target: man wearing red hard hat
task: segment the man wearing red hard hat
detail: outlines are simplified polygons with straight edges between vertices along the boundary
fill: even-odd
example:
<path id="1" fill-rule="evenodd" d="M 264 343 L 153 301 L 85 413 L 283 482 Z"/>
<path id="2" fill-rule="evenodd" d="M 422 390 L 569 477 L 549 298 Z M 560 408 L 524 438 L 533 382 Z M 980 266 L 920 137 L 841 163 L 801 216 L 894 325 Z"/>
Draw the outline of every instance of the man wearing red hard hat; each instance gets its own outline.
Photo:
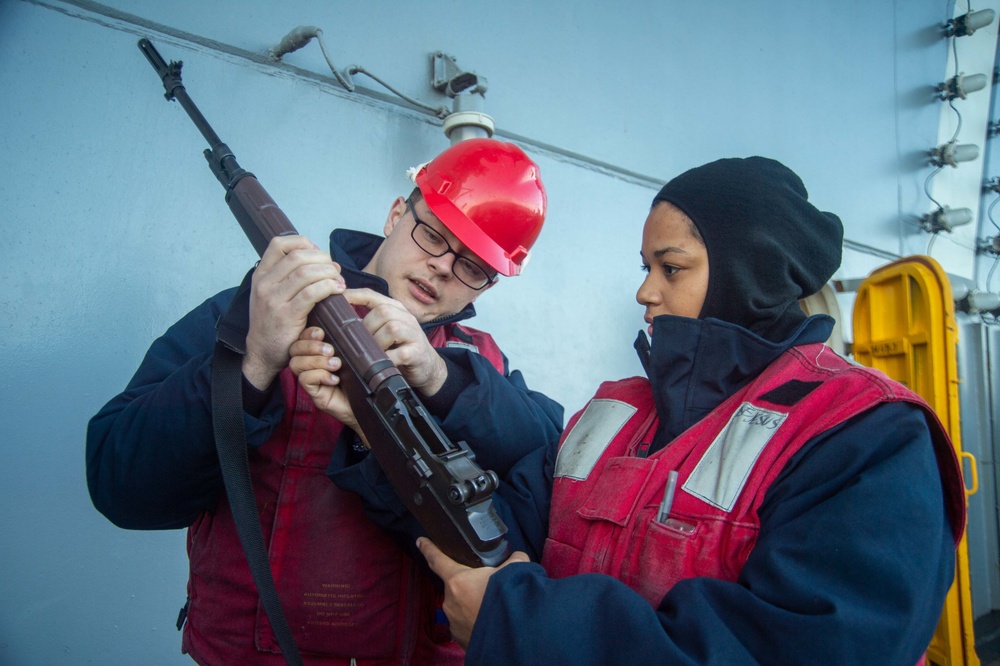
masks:
<path id="1" fill-rule="evenodd" d="M 211 363 L 217 321 L 241 298 L 249 311 L 243 368 L 243 405 L 251 473 L 271 569 L 296 644 L 306 664 L 461 664 L 463 651 L 450 638 L 439 596 L 426 572 L 365 516 L 359 497 L 326 479 L 327 467 L 363 469 L 369 453 L 354 430 L 315 407 L 288 367 L 291 344 L 310 345 L 331 358 L 327 384 L 334 388 L 340 361 L 306 320 L 315 303 L 340 292 L 353 304 L 369 310 L 363 321 L 450 438 L 482 444 L 478 464 L 501 474 L 525 454 L 558 438 L 563 422 L 562 407 L 528 387 L 489 334 L 461 323 L 475 315 L 473 302 L 501 276 L 519 275 L 543 226 L 547 200 L 537 165 L 517 146 L 491 139 L 469 139 L 451 147 L 412 173 L 415 189 L 392 203 L 384 227 L 385 238 L 357 231 L 334 230 L 328 255 L 302 236 L 276 237 L 242 287 L 221 292 L 196 308 L 155 341 L 128 386 L 90 421 L 87 446 L 88 484 L 95 506 L 118 526 L 133 529 L 187 528 L 190 577 L 180 624 L 184 622 L 183 651 L 202 664 L 240 663 L 279 664 L 285 661 L 263 610 L 227 504 L 212 432 Z"/>

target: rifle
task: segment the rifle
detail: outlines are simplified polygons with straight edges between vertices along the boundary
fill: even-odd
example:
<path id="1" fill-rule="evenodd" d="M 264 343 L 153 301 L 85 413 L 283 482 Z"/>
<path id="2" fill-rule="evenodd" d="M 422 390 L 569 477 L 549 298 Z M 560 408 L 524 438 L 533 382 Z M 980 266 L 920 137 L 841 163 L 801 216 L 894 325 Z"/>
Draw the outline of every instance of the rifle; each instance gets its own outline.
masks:
<path id="1" fill-rule="evenodd" d="M 492 494 L 499 484 L 496 473 L 480 469 L 466 443 L 452 443 L 426 410 L 416 394 L 372 336 L 344 296 L 334 295 L 317 304 L 310 316 L 310 325 L 320 326 L 344 362 L 339 378 L 374 455 L 403 502 L 439 548 L 458 562 L 472 567 L 499 565 L 511 552 L 505 537 L 506 528 L 492 506 Z M 203 152 L 211 170 L 226 190 L 225 200 L 259 256 L 263 254 L 273 237 L 299 233 L 255 177 L 240 167 L 232 151 L 219 138 L 188 95 L 181 81 L 181 61 L 166 63 L 148 39 L 141 39 L 137 44 L 162 80 L 167 101 L 178 100 L 211 147 Z"/>

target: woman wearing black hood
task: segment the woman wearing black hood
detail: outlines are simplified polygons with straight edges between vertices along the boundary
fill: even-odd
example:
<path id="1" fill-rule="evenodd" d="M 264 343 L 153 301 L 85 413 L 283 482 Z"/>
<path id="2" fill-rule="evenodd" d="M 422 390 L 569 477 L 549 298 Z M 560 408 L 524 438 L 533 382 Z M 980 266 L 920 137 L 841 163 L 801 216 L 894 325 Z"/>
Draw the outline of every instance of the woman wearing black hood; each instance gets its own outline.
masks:
<path id="1" fill-rule="evenodd" d="M 417 545 L 445 583 L 445 612 L 470 664 L 901 664 L 918 664 L 931 638 L 954 574 L 954 548 L 964 529 L 964 497 L 960 471 L 948 438 L 932 411 L 917 395 L 875 371 L 855 366 L 824 345 L 834 321 L 825 315 L 806 317 L 797 301 L 820 290 L 840 264 L 843 229 L 838 217 L 814 208 L 799 177 L 774 159 L 723 159 L 680 174 L 657 193 L 643 230 L 641 256 L 647 274 L 635 297 L 645 308 L 651 347 L 637 344 L 649 377 L 604 383 L 587 406 L 570 420 L 555 455 L 526 457 L 505 481 L 496 502 L 514 543 L 525 549 L 499 568 L 468 569 L 447 558 L 426 538 Z"/>

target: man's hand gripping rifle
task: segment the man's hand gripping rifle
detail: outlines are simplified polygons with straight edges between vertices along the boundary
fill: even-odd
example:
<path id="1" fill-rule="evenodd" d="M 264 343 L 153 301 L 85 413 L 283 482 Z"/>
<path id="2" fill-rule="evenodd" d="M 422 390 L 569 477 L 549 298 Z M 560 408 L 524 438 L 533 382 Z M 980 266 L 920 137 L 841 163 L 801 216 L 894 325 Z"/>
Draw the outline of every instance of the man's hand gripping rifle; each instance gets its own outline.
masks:
<path id="1" fill-rule="evenodd" d="M 443 552 L 467 566 L 498 565 L 510 555 L 505 526 L 492 506 L 492 494 L 498 483 L 496 473 L 478 468 L 464 442 L 459 447 L 448 439 L 342 295 L 332 296 L 319 303 L 311 313 L 310 324 L 320 326 L 345 363 L 339 377 L 372 451 L 400 498 Z M 181 62 L 166 63 L 149 40 L 143 39 L 137 43 L 163 82 L 167 100 L 178 100 L 212 148 L 204 150 L 209 166 L 226 190 L 225 200 L 258 254 L 262 255 L 273 237 L 298 233 L 253 175 L 240 167 L 228 146 L 221 141 L 187 94 L 181 80 Z"/>

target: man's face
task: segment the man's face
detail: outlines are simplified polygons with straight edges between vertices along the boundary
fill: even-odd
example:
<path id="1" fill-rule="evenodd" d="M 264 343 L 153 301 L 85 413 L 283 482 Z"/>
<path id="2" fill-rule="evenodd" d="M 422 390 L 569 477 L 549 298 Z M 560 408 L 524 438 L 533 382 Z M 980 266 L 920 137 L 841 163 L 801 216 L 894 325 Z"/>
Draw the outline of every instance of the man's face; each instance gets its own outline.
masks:
<path id="1" fill-rule="evenodd" d="M 645 319 L 652 335 L 652 319 L 659 315 L 670 315 L 692 318 L 699 318 L 707 294 L 709 275 L 709 264 L 707 250 L 702 240 L 696 234 L 695 226 L 687 216 L 672 204 L 661 202 L 654 206 L 648 216 L 643 229 L 641 255 L 643 267 L 647 274 L 636 295 L 636 300 L 646 308 Z"/>
<path id="2" fill-rule="evenodd" d="M 447 252 L 439 257 L 433 257 L 414 242 L 412 235 L 417 224 L 404 198 L 398 197 L 391 208 L 384 227 L 385 239 L 365 270 L 386 280 L 390 296 L 401 303 L 422 323 L 457 313 L 492 285 L 477 291 L 460 281 L 453 272 L 453 265 L 457 258 L 453 252 Z M 420 221 L 447 243 L 454 252 L 486 269 L 488 265 L 469 251 L 431 212 L 423 200 L 417 196 L 412 203 L 413 209 Z"/>

